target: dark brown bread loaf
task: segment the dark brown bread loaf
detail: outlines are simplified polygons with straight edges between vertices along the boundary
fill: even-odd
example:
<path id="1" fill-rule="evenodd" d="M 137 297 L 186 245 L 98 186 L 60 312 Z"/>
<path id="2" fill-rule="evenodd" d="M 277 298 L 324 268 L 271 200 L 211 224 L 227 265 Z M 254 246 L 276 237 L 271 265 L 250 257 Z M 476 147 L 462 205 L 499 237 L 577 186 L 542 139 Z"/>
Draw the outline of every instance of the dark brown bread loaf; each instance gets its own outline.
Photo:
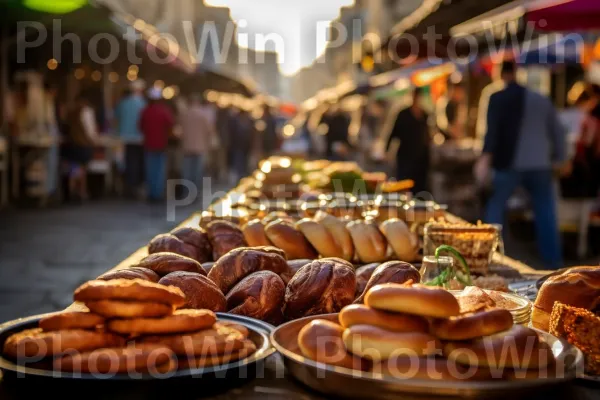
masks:
<path id="1" fill-rule="evenodd" d="M 228 294 L 231 289 L 238 283 L 247 276 L 255 272 L 268 270 L 280 275 L 290 271 L 285 258 L 281 256 L 281 250 L 270 247 L 264 247 L 260 248 L 240 248 L 231 251 L 219 259 L 212 268 L 208 276 L 221 290 L 224 294 Z"/>
<path id="2" fill-rule="evenodd" d="M 289 282 L 298 271 L 303 267 L 313 261 L 314 260 L 305 259 L 301 259 L 299 260 L 289 260 L 288 263 L 289 270 L 285 273 L 281 275 L 281 277 L 286 285 L 289 283 Z"/>
<path id="3" fill-rule="evenodd" d="M 159 284 L 178 287 L 186 295 L 186 303 L 180 308 L 193 309 L 207 309 L 216 312 L 222 312 L 226 311 L 226 302 L 225 297 L 215 283 L 205 276 L 197 273 L 185 272 L 172 272 L 160 279 Z"/>
<path id="4" fill-rule="evenodd" d="M 135 267 L 130 267 L 128 268 L 122 269 L 108 272 L 99 277 L 98 280 L 103 280 L 105 281 L 119 279 L 126 279 L 130 280 L 135 279 L 141 279 L 146 280 L 152 282 L 159 282 L 160 276 L 152 270 L 147 268 Z"/>
<path id="5" fill-rule="evenodd" d="M 208 224 L 207 228 L 207 232 L 213 251 L 213 259 L 216 261 L 229 252 L 234 249 L 246 247 L 247 245 L 242 232 L 238 226 L 232 223 L 224 221 L 215 221 Z"/>
<path id="6" fill-rule="evenodd" d="M 372 263 L 360 267 L 356 269 L 357 284 L 356 297 L 359 297 L 363 293 L 366 286 L 373 273 L 377 267 L 381 265 L 380 263 Z"/>
<path id="7" fill-rule="evenodd" d="M 372 275 L 362 293 L 356 300 L 355 303 L 363 305 L 366 292 L 373 287 L 380 284 L 391 283 L 403 284 L 410 280 L 414 283 L 419 283 L 421 278 L 419 271 L 415 267 L 408 263 L 400 261 L 390 261 L 380 265 L 374 270 Z"/>
<path id="8" fill-rule="evenodd" d="M 333 313 L 339 312 L 344 307 L 352 303 L 356 289 L 356 279 L 354 268 L 348 263 L 340 259 L 323 259 L 313 261 L 300 269 L 288 284 L 286 291 L 284 309 L 284 316 L 288 319 L 298 319 L 306 316 Z"/>
<path id="9" fill-rule="evenodd" d="M 238 283 L 227 295 L 227 309 L 229 313 L 255 318 L 278 326 L 282 321 L 282 309 L 285 293 L 285 285 L 282 279 L 276 274 L 270 271 L 260 271 L 248 276 Z"/>
<path id="10" fill-rule="evenodd" d="M 172 231 L 171 234 L 187 244 L 193 246 L 196 250 L 196 257 L 191 257 L 202 263 L 212 261 L 212 248 L 207 233 L 201 229 L 190 227 L 181 227 L 183 228 L 178 228 Z"/>
<path id="11" fill-rule="evenodd" d="M 154 237 L 148 244 L 148 254 L 163 253 L 165 252 L 177 254 L 196 260 L 197 254 L 197 249 L 193 246 L 184 242 L 181 239 L 169 233 L 167 234 L 161 234 Z"/>
<path id="12" fill-rule="evenodd" d="M 137 267 L 146 268 L 152 270 L 160 276 L 164 276 L 170 273 L 180 271 L 200 273 L 198 274 L 206 275 L 206 273 L 199 262 L 193 259 L 178 254 L 165 252 L 161 253 L 157 253 L 148 255 L 137 264 Z"/>

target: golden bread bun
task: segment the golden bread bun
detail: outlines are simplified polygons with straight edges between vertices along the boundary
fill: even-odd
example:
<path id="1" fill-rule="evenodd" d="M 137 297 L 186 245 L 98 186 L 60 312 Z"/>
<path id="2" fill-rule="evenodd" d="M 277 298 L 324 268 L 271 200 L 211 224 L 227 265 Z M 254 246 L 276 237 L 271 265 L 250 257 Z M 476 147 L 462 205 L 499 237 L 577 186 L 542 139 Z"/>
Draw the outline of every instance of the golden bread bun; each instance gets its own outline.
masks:
<path id="1" fill-rule="evenodd" d="M 410 332 L 398 333 L 368 325 L 355 325 L 345 330 L 343 336 L 344 343 L 347 350 L 357 356 L 375 361 L 379 361 L 404 355 L 413 356 L 421 356 L 439 353 L 441 348 L 441 344 L 438 339 L 429 334 L 420 332 Z"/>
<path id="2" fill-rule="evenodd" d="M 374 223 L 361 220 L 351 221 L 347 226 L 347 229 L 352 239 L 357 255 L 361 262 L 367 264 L 367 263 L 382 262 L 387 259 L 387 242 L 385 238 Z"/>
<path id="3" fill-rule="evenodd" d="M 249 247 L 273 246 L 267 237 L 265 233 L 264 225 L 258 218 L 247 223 L 242 229 L 243 234 L 246 241 Z"/>
<path id="4" fill-rule="evenodd" d="M 318 253 L 299 230 L 290 222 L 279 219 L 268 224 L 265 228 L 265 232 L 268 239 L 277 247 L 283 250 L 286 254 L 289 260 L 300 259 L 314 259 L 318 258 Z"/>
<path id="5" fill-rule="evenodd" d="M 365 304 L 373 308 L 394 312 L 399 312 L 429 317 L 440 318 L 445 318 L 460 315 L 460 308 L 457 300 L 451 293 L 441 288 L 421 285 L 412 285 L 412 286 L 396 284 L 384 284 L 375 286 L 368 291 L 365 297 Z"/>
<path id="6" fill-rule="evenodd" d="M 339 317 L 340 324 L 345 328 L 349 328 L 355 325 L 369 325 L 395 332 L 428 332 L 429 327 L 427 321 L 421 317 L 411 315 L 394 313 L 377 310 L 361 304 L 354 304 L 346 307 L 340 312 Z"/>
<path id="7" fill-rule="evenodd" d="M 399 219 L 391 219 L 384 222 L 380 225 L 380 229 L 396 256 L 398 260 L 409 262 L 413 261 L 417 258 L 419 249 L 417 236 L 411 231 L 405 222 Z"/>
<path id="8" fill-rule="evenodd" d="M 342 339 L 344 330 L 341 326 L 329 321 L 316 319 L 310 322 L 301 329 L 298 336 L 298 345 L 301 351 L 304 356 L 315 361 L 327 364 L 351 369 L 364 370 L 368 369 L 368 362 L 347 352 Z"/>
<path id="9" fill-rule="evenodd" d="M 296 223 L 296 227 L 305 237 L 321 256 L 326 258 L 331 257 L 336 257 L 343 258 L 342 249 L 338 246 L 330 232 L 322 225 L 310 219 L 306 218 Z"/>
<path id="10" fill-rule="evenodd" d="M 318 211 L 315 216 L 314 220 L 327 229 L 332 236 L 337 245 L 341 249 L 341 253 L 338 257 L 348 261 L 352 260 L 354 256 L 354 247 L 350 233 L 346 228 L 346 223 L 335 217 L 323 211 Z"/>
<path id="11" fill-rule="evenodd" d="M 494 309 L 496 310 L 485 311 L 443 319 L 437 319 L 432 321 L 431 326 L 431 333 L 439 338 L 443 340 L 469 340 L 509 330 L 513 325 L 513 319 L 512 315 L 508 310 L 502 309 Z"/>

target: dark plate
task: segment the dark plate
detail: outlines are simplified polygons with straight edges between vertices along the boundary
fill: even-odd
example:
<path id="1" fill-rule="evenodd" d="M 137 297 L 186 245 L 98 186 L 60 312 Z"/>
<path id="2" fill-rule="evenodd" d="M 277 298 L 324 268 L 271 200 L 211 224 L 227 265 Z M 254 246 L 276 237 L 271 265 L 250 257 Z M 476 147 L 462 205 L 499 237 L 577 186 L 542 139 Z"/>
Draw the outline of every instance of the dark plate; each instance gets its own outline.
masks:
<path id="1" fill-rule="evenodd" d="M 216 313 L 219 320 L 237 323 L 249 329 L 250 334 L 249 338 L 255 343 L 257 350 L 253 355 L 242 360 L 222 365 L 205 368 L 178 370 L 159 377 L 148 375 L 131 376 L 124 374 L 105 375 L 101 376 L 93 374 L 61 372 L 48 369 L 45 364 L 27 365 L 18 365 L 13 360 L 0 356 L 0 366 L 4 379 L 19 378 L 31 378 L 61 380 L 96 381 L 154 381 L 159 380 L 164 381 L 194 378 L 209 379 L 229 377 L 252 377 L 258 364 L 262 364 L 266 358 L 275 352 L 269 340 L 269 334 L 273 331 L 274 327 L 264 322 L 249 318 L 225 313 Z M 7 338 L 13 334 L 28 329 L 37 327 L 40 319 L 51 314 L 45 314 L 16 320 L 8 322 L 0 326 L 0 342 L 2 346 Z"/>

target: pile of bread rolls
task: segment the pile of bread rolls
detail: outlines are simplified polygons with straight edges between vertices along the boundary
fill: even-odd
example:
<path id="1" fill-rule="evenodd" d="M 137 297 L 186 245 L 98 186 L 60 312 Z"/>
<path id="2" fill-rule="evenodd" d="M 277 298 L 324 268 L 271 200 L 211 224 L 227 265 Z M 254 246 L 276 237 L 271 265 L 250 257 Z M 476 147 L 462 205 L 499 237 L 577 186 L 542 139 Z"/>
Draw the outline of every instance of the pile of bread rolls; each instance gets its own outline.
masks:
<path id="1" fill-rule="evenodd" d="M 379 225 L 373 220 L 346 220 L 338 218 L 319 210 L 313 218 L 306 218 L 296 222 L 291 218 L 284 215 L 274 220 L 268 216 L 262 219 L 256 219 L 249 222 L 242 227 L 242 232 L 247 243 L 252 246 L 275 246 L 284 250 L 289 259 L 299 259 L 323 257 L 328 258 L 334 257 L 357 263 L 365 264 L 395 259 L 406 261 L 414 261 L 418 255 L 418 238 L 408 227 L 404 221 L 397 219 L 388 220 Z"/>
<path id="2" fill-rule="evenodd" d="M 344 307 L 354 302 L 362 303 L 365 290 L 381 283 L 419 282 L 420 276 L 416 268 L 406 262 L 392 261 L 381 264 L 374 264 L 372 269 L 360 272 L 361 282 L 357 282 L 357 273 L 352 263 L 340 258 L 287 260 L 286 252 L 274 246 L 241 247 L 230 250 L 213 263 L 201 264 L 195 259 L 171 252 L 161 252 L 150 254 L 130 268 L 109 272 L 98 279 L 107 281 L 118 279 L 139 279 L 178 288 L 185 294 L 184 309 L 206 309 L 216 312 L 228 312 L 261 320 L 276 325 L 286 321 L 307 316 L 339 312 Z M 190 229 L 186 237 L 202 237 L 199 230 Z M 230 231 L 220 228 L 221 235 L 231 235 Z M 205 247 L 187 245 L 196 249 Z"/>
<path id="3" fill-rule="evenodd" d="M 501 309 L 461 314 L 458 302 L 451 293 L 441 288 L 412 284 L 392 284 L 378 285 L 369 289 L 364 297 L 364 304 L 353 304 L 342 309 L 336 322 L 324 319 L 314 319 L 300 329 L 297 340 L 301 353 L 306 357 L 321 363 L 405 379 L 410 378 L 440 380 L 467 380 L 542 378 L 556 372 L 553 353 L 550 348 L 534 330 L 518 325 L 513 325 L 513 319 L 509 311 Z"/>

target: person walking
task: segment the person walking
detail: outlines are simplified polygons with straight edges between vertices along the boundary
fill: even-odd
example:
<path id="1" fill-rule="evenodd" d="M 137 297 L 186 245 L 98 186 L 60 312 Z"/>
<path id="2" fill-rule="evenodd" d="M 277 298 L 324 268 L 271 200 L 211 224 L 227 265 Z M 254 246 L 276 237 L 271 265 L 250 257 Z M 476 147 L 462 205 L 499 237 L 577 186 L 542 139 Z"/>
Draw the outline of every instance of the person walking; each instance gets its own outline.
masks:
<path id="1" fill-rule="evenodd" d="M 547 268 L 557 269 L 562 266 L 562 251 L 556 211 L 555 182 L 553 168 L 558 166 L 561 172 L 565 172 L 567 158 L 566 145 L 566 133 L 561 124 L 554 106 L 547 97 L 523 87 L 516 82 L 516 64 L 507 61 L 502 64 L 501 77 L 505 84 L 505 88 L 491 95 L 487 115 L 487 127 L 482 155 L 475 165 L 475 177 L 480 182 L 488 181 L 493 169 L 491 196 L 488 201 L 485 212 L 485 222 L 502 225 L 505 221 L 505 210 L 507 202 L 518 186 L 523 186 L 530 195 L 533 206 L 539 251 Z"/>
<path id="2" fill-rule="evenodd" d="M 345 161 L 349 159 L 352 147 L 349 141 L 349 134 L 350 120 L 341 108 L 337 104 L 332 104 L 322 119 L 322 123 L 327 125 L 328 129 L 326 137 L 326 156 L 329 160 L 336 161 Z"/>
<path id="3" fill-rule="evenodd" d="M 183 158 L 182 173 L 183 179 L 192 183 L 198 187 L 202 187 L 203 167 L 205 159 L 205 155 L 209 152 L 215 133 L 214 123 L 210 120 L 205 107 L 200 96 L 196 95 L 190 95 L 188 106 L 180 117 L 181 127 L 181 142 L 183 154 Z"/>
<path id="4" fill-rule="evenodd" d="M 242 108 L 237 109 L 235 107 L 231 116 L 229 128 L 230 140 L 230 154 L 229 159 L 231 164 L 230 169 L 233 175 L 233 181 L 236 182 L 247 175 L 254 127 L 251 117 L 248 111 Z"/>
<path id="5" fill-rule="evenodd" d="M 162 95 L 162 91 L 157 88 L 151 88 L 148 92 L 149 102 L 142 112 L 139 122 L 139 128 L 143 135 L 144 141 L 146 173 L 146 180 L 148 193 L 147 198 L 149 202 L 161 202 L 164 198 L 167 163 L 167 148 L 170 135 L 174 126 L 174 117 L 169 107 L 161 101 Z"/>
<path id="6" fill-rule="evenodd" d="M 115 115 L 117 124 L 117 132 L 125 147 L 124 160 L 125 195 L 128 197 L 137 197 L 143 181 L 144 157 L 143 137 L 138 124 L 141 114 L 146 105 L 146 101 L 143 95 L 145 84 L 142 80 L 137 80 L 131 84 L 129 92 L 125 96 L 118 104 L 115 111 Z"/>
<path id="7" fill-rule="evenodd" d="M 414 186 L 412 190 L 414 194 L 425 192 L 428 190 L 428 184 L 430 164 L 430 139 L 428 123 L 428 116 L 422 106 L 423 93 L 421 88 L 415 88 L 413 94 L 412 105 L 399 112 L 387 142 L 387 151 L 389 151 L 393 140 L 400 140 L 400 146 L 396 155 L 396 179 L 400 181 L 409 179 L 414 181 Z"/>

